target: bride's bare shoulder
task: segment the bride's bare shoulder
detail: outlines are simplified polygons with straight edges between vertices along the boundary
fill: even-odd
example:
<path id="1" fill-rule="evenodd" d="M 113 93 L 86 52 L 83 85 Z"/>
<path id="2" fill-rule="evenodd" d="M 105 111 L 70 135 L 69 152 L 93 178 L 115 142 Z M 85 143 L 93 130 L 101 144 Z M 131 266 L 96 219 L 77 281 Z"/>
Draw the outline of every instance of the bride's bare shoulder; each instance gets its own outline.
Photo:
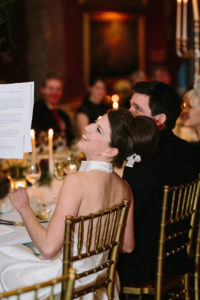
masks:
<path id="1" fill-rule="evenodd" d="M 72 173 L 74 174 L 70 174 L 66 176 L 63 182 L 62 189 L 66 189 L 71 188 L 69 189 L 73 188 L 74 189 L 79 183 L 79 173 Z"/>

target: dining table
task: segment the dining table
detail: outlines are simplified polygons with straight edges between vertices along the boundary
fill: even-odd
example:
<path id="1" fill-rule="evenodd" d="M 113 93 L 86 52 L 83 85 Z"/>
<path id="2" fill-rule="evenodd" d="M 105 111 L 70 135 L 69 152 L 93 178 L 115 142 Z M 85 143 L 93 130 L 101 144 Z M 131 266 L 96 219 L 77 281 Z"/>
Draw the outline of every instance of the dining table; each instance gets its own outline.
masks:
<path id="1" fill-rule="evenodd" d="M 30 237 L 23 223 L 20 215 L 9 202 L 8 195 L 5 201 L 9 203 L 10 207 L 9 211 L 0 214 L 0 219 L 3 224 L 4 220 L 13 222 L 13 225 L 0 224 L 0 245 L 18 245 L 27 244 L 32 242 Z M 57 179 L 54 179 L 50 186 L 45 186 L 37 187 L 36 192 L 37 199 L 42 203 L 42 207 L 50 212 L 50 217 L 55 209 L 56 204 L 62 184 L 62 181 L 58 181 Z M 33 189 L 30 187 L 28 187 L 27 190 L 30 200 L 33 196 Z M 47 220 L 42 220 L 40 221 L 43 226 L 47 227 L 49 219 Z"/>

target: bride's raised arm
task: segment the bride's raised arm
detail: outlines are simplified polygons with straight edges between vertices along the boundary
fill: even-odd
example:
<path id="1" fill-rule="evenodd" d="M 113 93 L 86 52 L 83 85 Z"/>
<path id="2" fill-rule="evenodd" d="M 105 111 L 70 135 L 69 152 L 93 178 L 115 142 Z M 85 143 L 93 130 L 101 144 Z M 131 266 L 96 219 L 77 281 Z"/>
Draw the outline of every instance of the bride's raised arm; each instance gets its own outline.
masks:
<path id="1" fill-rule="evenodd" d="M 64 240 L 65 220 L 65 216 L 68 215 L 77 216 L 81 201 L 81 197 L 78 177 L 78 173 L 68 175 L 65 179 L 59 195 L 59 198 L 53 215 L 46 230 L 38 221 L 29 203 L 29 198 L 26 189 L 22 188 L 18 188 L 10 197 L 11 202 L 15 208 L 20 214 L 31 238 L 34 243 L 37 247 L 41 253 L 46 259 L 54 257 L 61 249 L 63 245 Z"/>

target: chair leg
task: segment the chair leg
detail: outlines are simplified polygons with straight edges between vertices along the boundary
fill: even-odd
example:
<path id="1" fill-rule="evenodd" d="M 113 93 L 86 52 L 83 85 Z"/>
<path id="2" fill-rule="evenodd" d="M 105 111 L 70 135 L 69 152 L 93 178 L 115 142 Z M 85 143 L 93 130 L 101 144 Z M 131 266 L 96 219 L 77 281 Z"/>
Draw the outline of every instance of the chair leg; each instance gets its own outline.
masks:
<path id="1" fill-rule="evenodd" d="M 199 296 L 200 292 L 200 282 L 199 284 L 200 279 L 199 275 L 199 271 L 196 271 L 194 274 L 194 294 L 195 300 L 200 300 L 200 294 Z"/>
<path id="2" fill-rule="evenodd" d="M 190 300 L 190 295 L 189 280 L 189 274 L 185 274 L 184 278 L 184 282 L 185 294 L 185 300 Z"/>

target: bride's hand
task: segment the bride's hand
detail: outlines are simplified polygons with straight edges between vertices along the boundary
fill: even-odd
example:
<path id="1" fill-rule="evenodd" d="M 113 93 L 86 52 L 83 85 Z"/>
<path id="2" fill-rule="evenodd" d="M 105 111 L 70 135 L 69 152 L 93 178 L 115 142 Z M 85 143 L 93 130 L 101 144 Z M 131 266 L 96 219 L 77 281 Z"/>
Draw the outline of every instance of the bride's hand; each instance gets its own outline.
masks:
<path id="1" fill-rule="evenodd" d="M 30 207 L 29 203 L 29 199 L 27 191 L 25 188 L 19 187 L 18 189 L 13 192 L 13 193 L 9 195 L 9 198 L 13 205 L 16 210 L 20 212 L 21 209 L 25 208 Z"/>

